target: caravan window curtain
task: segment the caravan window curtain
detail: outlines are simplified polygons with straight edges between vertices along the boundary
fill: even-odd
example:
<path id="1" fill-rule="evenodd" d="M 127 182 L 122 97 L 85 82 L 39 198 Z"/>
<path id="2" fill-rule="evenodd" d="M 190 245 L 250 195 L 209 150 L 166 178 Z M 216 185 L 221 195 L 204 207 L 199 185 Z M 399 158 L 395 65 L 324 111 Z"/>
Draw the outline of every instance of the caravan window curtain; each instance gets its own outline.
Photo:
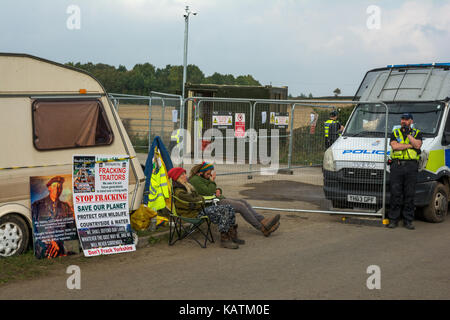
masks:
<path id="1" fill-rule="evenodd" d="M 101 103 L 97 100 L 76 100 L 54 101 L 36 100 L 33 105 L 34 146 L 39 150 L 47 150 L 69 148 L 86 147 L 111 144 L 113 139 L 113 135 L 104 113 Z"/>

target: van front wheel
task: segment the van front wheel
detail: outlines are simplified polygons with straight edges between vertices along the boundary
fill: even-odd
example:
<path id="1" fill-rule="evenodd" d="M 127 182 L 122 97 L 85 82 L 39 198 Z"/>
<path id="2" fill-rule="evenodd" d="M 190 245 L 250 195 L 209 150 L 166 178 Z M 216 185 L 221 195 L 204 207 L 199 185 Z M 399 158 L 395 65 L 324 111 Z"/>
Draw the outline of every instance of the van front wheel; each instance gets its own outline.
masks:
<path id="1" fill-rule="evenodd" d="M 21 218 L 15 215 L 10 214 L 0 218 L 0 257 L 7 257 L 15 255 L 19 255 L 23 253 L 28 247 L 29 235 L 29 231 L 26 222 Z"/>
<path id="2" fill-rule="evenodd" d="M 448 192 L 446 187 L 443 184 L 439 183 L 436 186 L 432 196 L 432 199 L 430 204 L 422 209 L 422 215 L 424 219 L 428 222 L 439 223 L 444 221 L 446 217 L 448 209 Z"/>

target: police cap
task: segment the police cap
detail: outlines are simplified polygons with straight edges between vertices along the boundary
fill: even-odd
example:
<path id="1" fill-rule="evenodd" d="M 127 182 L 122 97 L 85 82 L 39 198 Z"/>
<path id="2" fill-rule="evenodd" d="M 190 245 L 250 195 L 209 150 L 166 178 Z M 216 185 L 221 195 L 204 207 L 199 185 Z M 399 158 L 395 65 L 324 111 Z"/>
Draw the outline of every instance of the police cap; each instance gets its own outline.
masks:
<path id="1" fill-rule="evenodd" d="M 401 119 L 407 119 L 405 120 L 413 119 L 413 117 L 411 113 L 403 113 L 401 117 Z"/>

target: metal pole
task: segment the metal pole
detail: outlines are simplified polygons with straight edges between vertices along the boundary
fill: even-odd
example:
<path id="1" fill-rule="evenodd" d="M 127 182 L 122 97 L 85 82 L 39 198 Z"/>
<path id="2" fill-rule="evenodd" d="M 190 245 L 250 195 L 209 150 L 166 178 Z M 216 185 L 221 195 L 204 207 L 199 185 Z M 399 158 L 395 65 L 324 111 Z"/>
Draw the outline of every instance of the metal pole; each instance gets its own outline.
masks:
<path id="1" fill-rule="evenodd" d="M 293 131 L 294 120 L 295 104 L 293 104 L 291 108 L 290 130 L 289 143 L 288 163 L 288 170 L 290 170 L 291 169 L 292 161 L 293 141 Z"/>
<path id="2" fill-rule="evenodd" d="M 202 162 L 203 161 L 202 138 L 203 128 L 200 128 L 200 124 L 199 119 L 201 114 L 200 112 L 200 108 L 202 103 L 201 99 L 196 106 L 195 101 L 193 105 L 195 109 L 194 116 L 194 164 L 196 164 L 196 161 Z M 201 158 L 196 158 L 195 156 L 197 152 L 197 150 L 199 154 L 196 155 L 200 157 Z M 202 118 L 202 122 L 203 124 L 203 120 Z"/>
<path id="3" fill-rule="evenodd" d="M 187 63 L 188 43 L 189 22 L 189 17 L 192 12 L 193 15 L 197 15 L 197 12 L 194 12 L 190 11 L 189 6 L 186 6 L 185 11 L 186 13 L 184 14 L 185 22 L 184 46 L 183 76 L 182 93 L 183 100 L 185 97 L 185 89 L 187 70 Z"/>
<path id="4" fill-rule="evenodd" d="M 196 15 L 198 13 L 194 12 L 190 12 L 189 6 L 186 6 L 185 11 L 186 13 L 184 14 L 185 22 L 184 44 L 184 48 L 183 67 L 183 74 L 182 93 L 182 97 L 185 98 L 185 88 L 187 73 L 187 63 L 188 43 L 189 23 L 189 18 L 190 14 Z"/>
<path id="5" fill-rule="evenodd" d="M 184 152 L 186 144 L 186 136 L 184 130 L 184 110 L 185 110 L 184 106 L 184 102 L 182 97 L 180 97 L 180 124 L 179 126 L 182 140 L 181 145 L 180 155 L 181 159 L 181 167 L 185 166 L 184 165 Z"/>
<path id="6" fill-rule="evenodd" d="M 378 213 L 364 212 L 357 212 L 335 211 L 330 211 L 317 210 L 295 209 L 290 209 L 278 208 L 264 207 L 252 206 L 253 209 L 263 210 L 274 211 L 289 212 L 310 213 L 316 213 L 327 214 L 351 216 L 364 216 L 379 217 L 382 215 Z"/>
<path id="7" fill-rule="evenodd" d="M 387 137 L 388 127 L 388 123 L 389 111 L 388 107 L 384 102 L 383 104 L 385 107 L 386 111 L 385 128 L 385 136 L 384 155 L 384 159 L 383 188 L 382 210 L 382 216 L 383 224 L 386 217 L 386 187 L 387 167 L 387 142 L 388 138 Z"/>
<path id="8" fill-rule="evenodd" d="M 189 15 L 188 11 L 190 7 L 186 6 L 186 12 L 187 12 L 185 16 L 185 24 L 184 43 L 184 47 L 183 66 L 183 74 L 182 93 L 182 97 L 185 98 L 185 88 L 187 69 L 187 61 L 188 41 L 188 37 L 189 19 Z"/>
<path id="9" fill-rule="evenodd" d="M 161 104 L 161 135 L 161 140 L 162 138 L 164 142 L 164 130 L 165 124 L 164 126 L 165 114 L 165 100 L 163 99 L 161 99 L 162 103 Z"/>
<path id="10" fill-rule="evenodd" d="M 148 130 L 148 152 L 150 152 L 151 144 L 152 144 L 151 137 L 151 110 L 152 102 L 152 98 L 150 95 L 149 100 L 149 104 L 148 115 L 149 119 Z"/>
<path id="11" fill-rule="evenodd" d="M 249 172 L 252 172 L 253 151 L 253 136 L 252 138 L 254 128 L 254 116 L 256 112 L 256 106 L 257 102 L 256 102 L 252 105 L 251 103 L 250 106 L 250 128 L 249 132 L 252 134 L 249 137 Z M 253 177 L 251 173 L 248 175 L 248 179 L 252 179 Z"/>

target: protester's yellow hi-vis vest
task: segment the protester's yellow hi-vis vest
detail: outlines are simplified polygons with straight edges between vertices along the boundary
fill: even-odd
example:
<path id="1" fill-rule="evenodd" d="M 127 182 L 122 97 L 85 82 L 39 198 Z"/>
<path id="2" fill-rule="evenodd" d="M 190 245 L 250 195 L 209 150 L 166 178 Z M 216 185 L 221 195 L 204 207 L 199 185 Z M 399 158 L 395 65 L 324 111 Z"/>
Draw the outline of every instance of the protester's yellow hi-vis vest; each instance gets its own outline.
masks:
<path id="1" fill-rule="evenodd" d="M 418 154 L 416 150 L 412 149 L 393 151 L 391 147 L 391 158 L 393 159 L 408 160 L 419 160 L 420 158 L 420 154 Z M 405 140 L 401 132 L 401 129 L 398 128 L 393 131 L 398 143 L 405 144 L 409 144 L 410 142 L 408 138 L 408 136 Z M 412 129 L 412 132 L 411 134 L 415 139 L 420 131 L 416 129 Z"/>
<path id="2" fill-rule="evenodd" d="M 151 179 L 149 194 L 149 198 L 148 207 L 149 207 L 156 211 L 162 209 L 166 207 L 166 201 L 165 199 L 170 197 L 168 182 L 167 177 L 167 173 L 165 165 L 159 152 L 155 148 L 155 159 Z"/>
<path id="3" fill-rule="evenodd" d="M 324 128 L 325 138 L 328 138 L 329 137 L 329 133 L 330 125 L 338 122 L 335 120 L 327 120 L 324 124 Z M 340 133 L 339 134 L 340 136 Z"/>

